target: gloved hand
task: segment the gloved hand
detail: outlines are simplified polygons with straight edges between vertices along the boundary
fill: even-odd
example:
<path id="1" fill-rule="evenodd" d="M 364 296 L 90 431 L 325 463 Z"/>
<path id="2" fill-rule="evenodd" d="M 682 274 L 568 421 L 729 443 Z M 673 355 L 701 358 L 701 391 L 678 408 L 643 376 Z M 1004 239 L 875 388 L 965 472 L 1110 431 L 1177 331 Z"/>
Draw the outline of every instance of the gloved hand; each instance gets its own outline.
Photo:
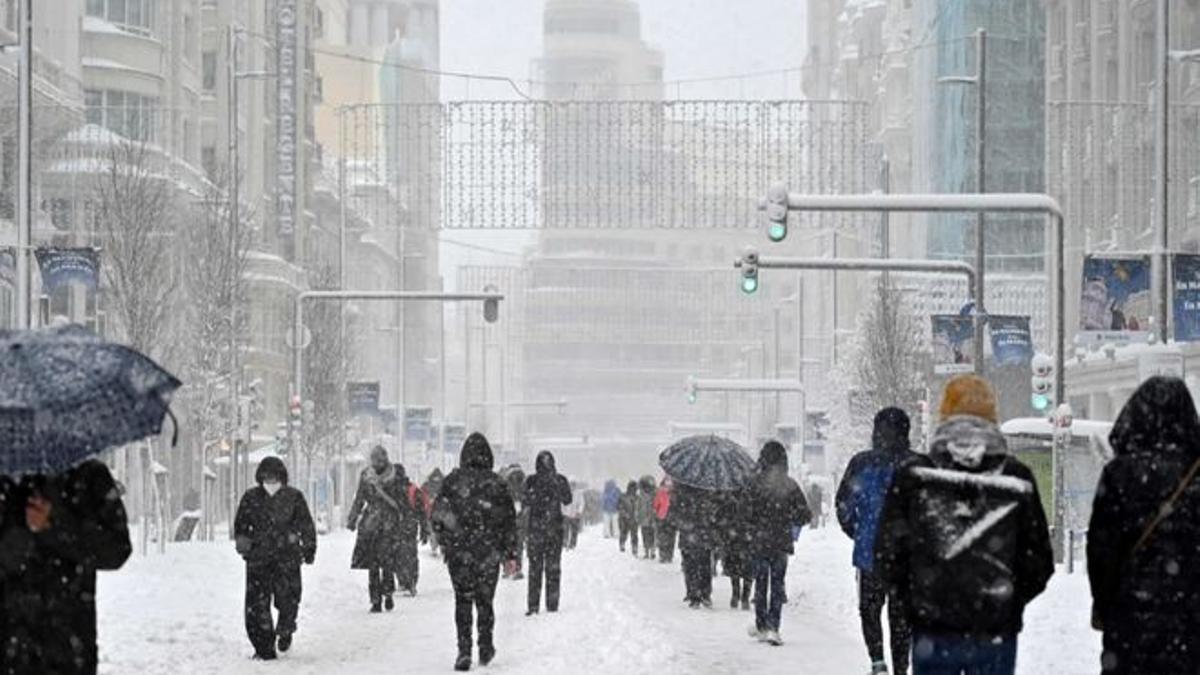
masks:
<path id="1" fill-rule="evenodd" d="M 308 565 L 313 565 L 315 558 L 315 552 L 310 551 L 305 554 L 304 559 L 304 563 Z"/>
<path id="2" fill-rule="evenodd" d="M 235 548 L 238 554 L 244 556 L 248 554 L 252 547 L 252 540 L 248 537 L 243 535 L 235 536 Z"/>
<path id="3" fill-rule="evenodd" d="M 347 529 L 352 532 L 356 530 L 357 522 L 353 518 L 347 522 Z"/>

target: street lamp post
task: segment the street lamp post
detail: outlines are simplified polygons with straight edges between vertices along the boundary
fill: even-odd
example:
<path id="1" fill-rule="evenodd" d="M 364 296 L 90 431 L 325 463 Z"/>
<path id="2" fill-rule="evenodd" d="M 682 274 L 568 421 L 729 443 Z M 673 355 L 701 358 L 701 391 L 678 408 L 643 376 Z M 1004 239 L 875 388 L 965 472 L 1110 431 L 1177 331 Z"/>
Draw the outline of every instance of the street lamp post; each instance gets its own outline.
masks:
<path id="1" fill-rule="evenodd" d="M 703 391 L 726 392 L 769 393 L 791 392 L 799 394 L 799 402 L 795 450 L 803 463 L 803 443 L 807 401 L 805 386 L 798 380 L 774 379 L 756 379 L 688 378 L 687 385 L 690 400 L 695 400 L 697 392 Z M 747 430 L 748 439 L 752 434 L 748 425 Z"/>
<path id="2" fill-rule="evenodd" d="M 19 9 L 18 29 L 20 36 L 20 52 L 18 68 L 18 127 L 17 246 L 16 254 L 17 290 L 16 304 L 18 329 L 29 329 L 32 325 L 32 269 L 30 257 L 32 249 L 32 106 L 33 50 L 32 46 L 33 0 L 24 0 Z"/>

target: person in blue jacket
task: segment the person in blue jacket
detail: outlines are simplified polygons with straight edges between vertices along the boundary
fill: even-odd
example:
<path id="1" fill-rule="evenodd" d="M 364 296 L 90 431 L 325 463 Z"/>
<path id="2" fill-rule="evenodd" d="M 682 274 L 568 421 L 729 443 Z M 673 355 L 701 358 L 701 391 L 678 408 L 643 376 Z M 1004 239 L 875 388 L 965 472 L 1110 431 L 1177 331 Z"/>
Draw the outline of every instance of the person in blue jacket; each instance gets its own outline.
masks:
<path id="1" fill-rule="evenodd" d="M 839 523 L 844 532 L 854 540 L 853 565 L 858 570 L 860 615 L 863 634 L 872 664 L 872 673 L 887 673 L 881 615 L 883 608 L 887 605 L 892 644 L 893 674 L 905 675 L 908 669 L 911 633 L 907 622 L 905 604 L 897 589 L 891 588 L 874 569 L 874 553 L 884 502 L 898 466 L 914 455 L 909 443 L 910 421 L 905 411 L 889 406 L 875 416 L 871 450 L 859 453 L 851 459 L 837 491 L 836 508 Z"/>
<path id="2" fill-rule="evenodd" d="M 605 484 L 602 499 L 602 506 L 604 529 L 604 538 L 612 539 L 617 537 L 618 530 L 617 524 L 621 492 L 615 480 L 608 480 Z"/>

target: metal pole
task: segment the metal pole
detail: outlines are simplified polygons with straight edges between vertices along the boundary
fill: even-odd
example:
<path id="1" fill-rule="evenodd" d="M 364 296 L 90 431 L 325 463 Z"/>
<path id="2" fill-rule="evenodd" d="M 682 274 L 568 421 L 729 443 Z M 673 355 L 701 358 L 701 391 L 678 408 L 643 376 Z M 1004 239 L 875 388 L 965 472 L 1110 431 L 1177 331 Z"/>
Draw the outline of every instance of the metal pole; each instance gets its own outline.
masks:
<path id="1" fill-rule="evenodd" d="M 986 319 L 984 292 L 984 285 L 986 261 L 985 219 L 986 215 L 982 210 L 976 213 L 975 240 L 975 268 L 976 274 L 974 295 L 975 311 L 974 334 L 975 372 L 981 376 L 986 375 L 986 365 L 984 357 L 984 346 Z M 987 58 L 986 49 L 987 31 L 980 27 L 976 32 L 976 169 L 977 192 L 981 194 L 985 193 L 986 157 L 986 71 Z"/>
<path id="2" fill-rule="evenodd" d="M 238 203 L 239 197 L 238 99 L 237 74 L 238 38 L 236 28 L 231 25 L 227 31 L 227 47 L 228 53 L 227 76 L 228 128 L 228 166 L 229 173 L 228 204 L 230 235 L 230 275 L 235 272 L 239 231 Z M 229 311 L 230 388 L 233 411 L 236 416 L 238 410 L 239 382 L 237 378 L 236 301 L 231 297 Z M 231 517 L 229 535 L 233 538 L 232 515 L 236 509 L 241 478 L 236 428 L 230 434 L 230 491 Z M 235 282 L 229 278 L 230 290 Z"/>
<path id="3" fill-rule="evenodd" d="M 886 259 L 891 257 L 890 242 L 890 213 L 886 211 L 880 213 L 880 235 L 881 257 Z M 885 194 L 890 193 L 890 160 L 885 153 L 881 160 L 880 169 L 880 182 L 881 192 Z"/>
<path id="4" fill-rule="evenodd" d="M 24 0 L 20 9 L 19 27 L 21 52 L 19 61 L 18 158 L 17 212 L 19 217 L 17 228 L 17 295 L 16 304 L 18 329 L 29 329 L 32 325 L 32 273 L 30 257 L 32 245 L 32 89 L 33 65 L 32 30 L 33 21 L 32 0 Z"/>
<path id="5" fill-rule="evenodd" d="M 465 405 L 463 417 L 463 422 L 470 431 L 471 428 L 470 412 L 471 394 L 471 359 L 471 338 L 472 328 L 468 314 L 464 311 L 463 319 L 465 343 L 464 356 L 464 401 Z"/>
<path id="6" fill-rule="evenodd" d="M 1156 311 L 1157 328 L 1160 340 L 1164 345 L 1169 338 L 1168 321 L 1170 284 L 1168 279 L 1169 219 L 1169 80 L 1169 0 L 1158 0 L 1156 17 L 1156 43 L 1158 63 L 1158 85 L 1156 89 L 1155 161 L 1158 177 L 1156 184 L 1156 253 L 1154 260 L 1157 270 L 1155 277 L 1158 288 Z"/>
<path id="7" fill-rule="evenodd" d="M 773 311 L 773 375 L 775 379 L 780 379 L 780 356 L 781 352 L 780 319 L 780 309 L 777 304 Z M 776 392 L 774 398 L 773 416 L 777 423 L 781 423 L 781 394 Z"/>
<path id="8" fill-rule="evenodd" d="M 441 420 L 438 432 L 438 446 L 434 454 L 437 459 L 436 465 L 441 467 L 445 446 L 445 430 L 448 416 L 446 386 L 446 364 L 447 358 L 446 341 L 445 308 L 443 304 L 439 308 L 440 358 L 440 381 L 439 385 L 440 397 Z M 444 277 L 439 277 L 439 286 L 444 293 L 445 287 Z"/>
<path id="9" fill-rule="evenodd" d="M 805 345 L 804 294 L 803 273 L 797 272 L 797 359 L 798 381 L 803 391 L 805 384 Z M 800 409 L 795 432 L 795 448 L 799 461 L 803 462 L 806 436 L 806 425 L 807 421 L 806 406 L 807 396 L 802 390 L 799 396 Z"/>
<path id="10" fill-rule="evenodd" d="M 482 400 L 486 401 L 491 399 L 488 389 L 488 343 L 486 327 L 481 325 L 480 329 L 481 339 L 480 337 L 481 348 L 481 381 L 482 391 L 481 396 Z M 488 407 L 484 407 L 481 412 L 480 427 L 486 435 L 491 431 L 488 423 L 490 419 Z"/>

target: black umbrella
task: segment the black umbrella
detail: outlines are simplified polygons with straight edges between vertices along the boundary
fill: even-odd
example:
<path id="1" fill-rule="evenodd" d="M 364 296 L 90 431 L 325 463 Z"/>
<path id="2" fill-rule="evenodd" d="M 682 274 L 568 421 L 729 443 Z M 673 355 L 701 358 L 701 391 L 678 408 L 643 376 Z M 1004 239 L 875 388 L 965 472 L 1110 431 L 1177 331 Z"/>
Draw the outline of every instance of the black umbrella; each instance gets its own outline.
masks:
<path id="1" fill-rule="evenodd" d="M 755 460 L 737 443 L 728 439 L 711 435 L 699 435 L 685 438 L 674 443 L 660 453 L 659 464 L 666 474 L 679 483 L 704 490 L 738 490 L 747 482 L 755 469 Z"/>
<path id="2" fill-rule="evenodd" d="M 159 434 L 172 394 L 182 383 L 144 355 L 128 347 L 103 341 L 79 325 L 44 330 L 21 332 L 0 330 L 0 476 L 61 472 L 106 449 Z"/>

